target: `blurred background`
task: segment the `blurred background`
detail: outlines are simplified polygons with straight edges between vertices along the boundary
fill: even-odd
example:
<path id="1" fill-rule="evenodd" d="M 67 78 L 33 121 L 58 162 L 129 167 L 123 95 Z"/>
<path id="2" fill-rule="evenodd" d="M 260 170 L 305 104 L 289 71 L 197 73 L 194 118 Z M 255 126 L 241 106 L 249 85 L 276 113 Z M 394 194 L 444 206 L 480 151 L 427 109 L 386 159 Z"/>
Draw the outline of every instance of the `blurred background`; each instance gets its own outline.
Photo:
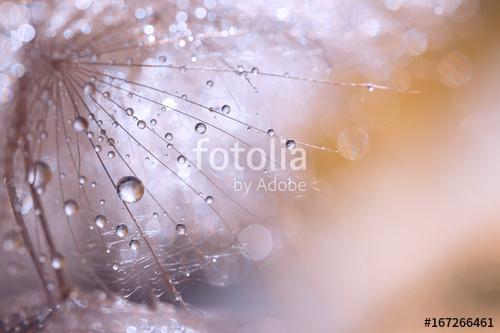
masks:
<path id="1" fill-rule="evenodd" d="M 413 80 L 412 88 L 419 90 L 419 94 L 398 94 L 399 105 L 391 101 L 390 93 L 372 93 L 387 95 L 358 110 L 358 124 L 365 128 L 385 126 L 396 112 L 399 120 L 384 130 L 371 132 L 369 151 L 364 158 L 353 162 L 338 158 L 329 159 L 317 156 L 316 170 L 321 189 L 313 199 L 290 212 L 286 209 L 289 222 L 295 225 L 294 252 L 287 257 L 287 263 L 276 269 L 274 280 L 284 308 L 289 308 L 300 330 L 338 332 L 412 332 L 435 331 L 445 332 L 480 331 L 486 329 L 424 328 L 424 317 L 492 317 L 497 319 L 500 312 L 500 254 L 498 246 L 500 239 L 500 185 L 498 145 L 500 141 L 499 89 L 500 59 L 499 41 L 500 4 L 496 1 L 482 1 L 474 20 L 453 24 L 453 32 L 459 36 L 441 52 L 428 51 L 417 59 L 407 70 L 417 77 L 424 72 L 431 72 L 425 78 Z M 450 50 L 460 50 L 466 54 L 469 63 L 456 59 L 440 73 L 439 67 Z"/>

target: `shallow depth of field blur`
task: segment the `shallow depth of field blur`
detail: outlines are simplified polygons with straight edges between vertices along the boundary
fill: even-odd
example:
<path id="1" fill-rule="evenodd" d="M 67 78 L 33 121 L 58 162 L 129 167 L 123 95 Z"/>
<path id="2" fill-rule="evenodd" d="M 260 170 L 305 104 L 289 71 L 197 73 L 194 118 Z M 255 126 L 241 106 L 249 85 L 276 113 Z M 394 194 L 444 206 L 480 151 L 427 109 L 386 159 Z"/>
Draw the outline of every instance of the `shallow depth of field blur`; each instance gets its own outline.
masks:
<path id="1" fill-rule="evenodd" d="M 298 101 L 288 100 L 287 94 L 265 95 L 276 113 L 265 120 L 279 127 L 288 114 L 297 115 L 286 120 L 286 133 L 298 133 L 297 138 L 306 142 L 337 148 L 340 153 L 328 154 L 320 150 L 308 150 L 307 182 L 315 185 L 303 197 L 278 201 L 275 214 L 279 225 L 272 255 L 261 262 L 262 268 L 236 286 L 222 292 L 194 285 L 184 291 L 186 298 L 222 317 L 229 323 L 233 318 L 240 332 L 273 332 L 408 333 L 428 331 L 451 332 L 479 331 L 483 329 L 423 328 L 426 317 L 493 317 L 497 328 L 500 324 L 500 128 L 500 2 L 493 0 L 463 0 L 464 5 L 447 19 L 446 7 L 461 1 L 436 0 L 436 6 L 417 7 L 414 0 L 375 0 L 383 13 L 379 21 L 368 21 L 359 28 L 370 37 L 349 45 L 367 58 L 365 68 L 361 56 L 352 61 L 347 50 L 336 59 L 336 40 L 321 35 L 322 45 L 332 60 L 332 81 L 367 81 L 389 85 L 391 90 L 350 89 L 327 86 L 305 86 L 295 83 L 290 90 Z M 359 128 L 366 130 L 369 140 L 344 134 L 345 128 Z M 313 78 L 316 74 L 302 62 L 297 67 L 298 75 Z M 279 61 L 270 57 L 260 61 L 277 61 L 276 68 L 286 70 L 293 61 Z M 406 36 L 395 43 L 390 31 L 406 31 Z M 0 281 L 0 289 L 13 294 L 9 284 Z M 280 110 L 280 97 L 285 108 Z"/>
<path id="2" fill-rule="evenodd" d="M 316 171 L 323 189 L 313 201 L 293 210 L 289 217 L 296 227 L 295 252 L 289 256 L 287 264 L 276 268 L 274 279 L 284 307 L 302 315 L 297 320 L 304 330 L 338 332 L 393 332 L 404 333 L 429 331 L 452 332 L 479 331 L 483 329 L 437 328 L 424 328 L 424 319 L 428 317 L 493 317 L 497 322 L 500 318 L 500 175 L 500 109 L 500 38 L 500 4 L 496 1 L 482 1 L 476 22 L 459 22 L 454 29 L 460 37 L 447 48 L 466 53 L 472 67 L 458 65 L 452 75 L 459 80 L 470 70 L 471 80 L 459 88 L 446 86 L 435 65 L 441 61 L 443 55 L 427 51 L 417 62 L 414 71 L 434 72 L 432 79 L 416 81 L 415 87 L 421 94 L 399 95 L 399 120 L 388 129 L 372 135 L 368 154 L 361 160 L 353 162 L 340 159 L 321 158 Z M 383 124 L 393 111 L 390 97 L 378 101 L 375 106 L 367 107 L 363 125 Z"/>

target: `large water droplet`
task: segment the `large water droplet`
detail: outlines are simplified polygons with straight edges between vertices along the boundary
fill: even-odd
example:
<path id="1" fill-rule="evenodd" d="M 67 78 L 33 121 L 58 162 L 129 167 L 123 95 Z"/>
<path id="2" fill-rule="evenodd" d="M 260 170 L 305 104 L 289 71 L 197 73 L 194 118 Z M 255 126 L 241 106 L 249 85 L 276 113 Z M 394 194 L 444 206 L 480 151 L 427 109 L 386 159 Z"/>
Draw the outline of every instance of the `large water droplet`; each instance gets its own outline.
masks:
<path id="1" fill-rule="evenodd" d="M 69 199 L 65 201 L 64 206 L 64 211 L 65 215 L 69 216 L 73 215 L 78 212 L 79 208 L 77 203 L 76 201 L 72 199 Z"/>
<path id="2" fill-rule="evenodd" d="M 46 185 L 51 181 L 52 175 L 49 165 L 42 161 L 38 161 L 33 163 L 33 164 L 28 171 L 27 178 L 28 183 L 32 185 L 36 191 L 40 194 L 44 192 Z"/>
<path id="3" fill-rule="evenodd" d="M 124 224 L 120 224 L 116 227 L 115 232 L 116 230 L 116 235 L 122 238 L 127 236 L 128 234 L 128 227 Z"/>
<path id="4" fill-rule="evenodd" d="M 120 198 L 125 202 L 129 203 L 133 203 L 139 201 L 143 197 L 145 189 L 143 183 L 137 177 L 133 176 L 127 176 L 120 179 L 117 184 L 117 192 Z"/>

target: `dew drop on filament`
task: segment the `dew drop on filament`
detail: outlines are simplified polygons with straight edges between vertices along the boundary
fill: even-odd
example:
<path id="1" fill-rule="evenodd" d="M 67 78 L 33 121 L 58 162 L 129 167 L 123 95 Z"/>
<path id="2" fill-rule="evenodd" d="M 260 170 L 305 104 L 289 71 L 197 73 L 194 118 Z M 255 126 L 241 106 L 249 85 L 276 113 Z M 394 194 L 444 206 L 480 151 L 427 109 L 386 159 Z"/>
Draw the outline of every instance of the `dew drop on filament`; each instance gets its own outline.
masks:
<path id="1" fill-rule="evenodd" d="M 176 231 L 178 235 L 184 235 L 186 232 L 186 226 L 183 224 L 177 224 L 176 227 Z"/>
<path id="2" fill-rule="evenodd" d="M 130 241 L 129 244 L 130 249 L 134 250 L 135 251 L 139 249 L 140 247 L 140 242 L 138 240 L 134 239 Z"/>
<path id="3" fill-rule="evenodd" d="M 137 127 L 140 129 L 144 129 L 146 126 L 146 125 L 145 121 L 141 120 L 140 119 L 137 123 Z"/>
<path id="4" fill-rule="evenodd" d="M 84 94 L 87 95 L 91 95 L 95 93 L 96 89 L 95 85 L 94 84 L 89 82 L 90 83 L 86 83 L 84 87 Z"/>
<path id="5" fill-rule="evenodd" d="M 107 221 L 106 217 L 102 215 L 97 215 L 95 219 L 95 223 L 97 227 L 102 228 L 103 228 Z"/>
<path id="6" fill-rule="evenodd" d="M 72 199 L 69 199 L 65 201 L 64 206 L 64 211 L 65 215 L 70 216 L 71 216 L 78 212 L 79 208 L 77 203 L 76 201 Z"/>
<path id="7" fill-rule="evenodd" d="M 40 161 L 35 161 L 28 171 L 27 178 L 28 183 L 33 186 L 36 191 L 40 194 L 44 192 L 45 188 L 52 178 L 52 174 L 50 168 L 46 162 Z"/>
<path id="8" fill-rule="evenodd" d="M 206 131 L 206 125 L 202 123 L 197 123 L 195 127 L 195 131 L 200 134 L 204 134 Z"/>
<path id="9" fill-rule="evenodd" d="M 79 116 L 75 118 L 73 122 L 73 127 L 76 132 L 80 132 L 84 131 L 88 129 L 88 122 L 84 117 L 80 116 Z"/>
<path id="10" fill-rule="evenodd" d="M 296 142 L 293 140 L 287 140 L 285 144 L 287 149 L 289 150 L 293 150 L 296 146 Z"/>
<path id="11" fill-rule="evenodd" d="M 57 254 L 54 254 L 51 260 L 51 265 L 53 269 L 58 270 L 62 269 L 64 265 L 64 258 L 62 255 L 55 253 Z"/>
<path id="12" fill-rule="evenodd" d="M 127 236 L 128 234 L 128 227 L 124 224 L 120 224 L 116 227 L 115 231 L 117 236 L 122 238 Z"/>

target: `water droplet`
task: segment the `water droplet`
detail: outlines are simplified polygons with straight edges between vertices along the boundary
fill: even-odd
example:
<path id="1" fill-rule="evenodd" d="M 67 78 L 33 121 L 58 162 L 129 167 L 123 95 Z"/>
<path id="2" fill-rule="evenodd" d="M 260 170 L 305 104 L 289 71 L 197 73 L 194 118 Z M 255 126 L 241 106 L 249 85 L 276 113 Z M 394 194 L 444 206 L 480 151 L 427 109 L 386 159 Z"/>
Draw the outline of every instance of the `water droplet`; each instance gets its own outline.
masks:
<path id="1" fill-rule="evenodd" d="M 226 114 L 229 114 L 231 110 L 231 107 L 230 106 L 226 104 L 227 105 L 223 105 L 221 110 Z"/>
<path id="2" fill-rule="evenodd" d="M 97 151 L 97 153 L 101 152 L 102 148 L 100 145 L 95 145 L 94 149 L 96 153 Z"/>
<path id="3" fill-rule="evenodd" d="M 183 224 L 177 224 L 176 227 L 176 231 L 178 235 L 184 235 L 186 232 L 186 226 Z"/>
<path id="4" fill-rule="evenodd" d="M 132 108 L 128 108 L 126 109 L 126 113 L 128 116 L 132 116 L 134 114 L 134 110 Z"/>
<path id="5" fill-rule="evenodd" d="M 62 269 L 64 265 L 64 257 L 61 255 L 56 253 L 56 254 L 53 255 L 51 261 L 51 265 L 53 269 L 58 270 Z"/>
<path id="6" fill-rule="evenodd" d="M 79 179 L 79 183 L 82 185 L 86 183 L 87 179 L 85 176 L 80 176 Z"/>
<path id="7" fill-rule="evenodd" d="M 137 127 L 140 129 L 144 129 L 146 126 L 146 122 L 142 120 L 139 120 L 137 123 Z"/>
<path id="8" fill-rule="evenodd" d="M 117 236 L 123 238 L 127 236 L 128 234 L 128 227 L 124 224 L 119 224 L 118 226 L 117 224 L 115 231 Z"/>
<path id="9" fill-rule="evenodd" d="M 129 203 L 133 203 L 139 201 L 143 197 L 145 189 L 143 183 L 139 179 L 134 176 L 127 176 L 120 179 L 117 184 L 117 192 L 120 198 L 125 202 Z"/>
<path id="10" fill-rule="evenodd" d="M 95 219 L 95 223 L 97 227 L 101 228 L 105 227 L 104 226 L 107 222 L 107 218 L 105 216 L 101 215 L 97 215 Z"/>
<path id="11" fill-rule="evenodd" d="M 20 233 L 16 231 L 11 231 L 7 233 L 6 233 L 3 238 L 3 249 L 7 252 L 11 252 L 18 249 L 22 248 L 23 244 L 23 242 Z"/>
<path id="12" fill-rule="evenodd" d="M 256 75 L 260 73 L 258 72 L 260 72 L 258 67 L 254 67 L 251 69 L 251 73 Z"/>
<path id="13" fill-rule="evenodd" d="M 132 239 L 129 243 L 130 250 L 131 249 L 135 251 L 139 249 L 140 247 L 140 242 L 138 240 L 134 239 Z"/>
<path id="14" fill-rule="evenodd" d="M 27 178 L 28 183 L 32 185 L 36 191 L 40 194 L 44 192 L 45 188 L 52 178 L 52 174 L 48 164 L 42 161 L 37 161 L 30 167 L 28 171 Z"/>
<path id="15" fill-rule="evenodd" d="M 110 92 L 107 91 L 103 93 L 103 95 L 105 98 L 109 98 L 110 96 Z"/>
<path id="16" fill-rule="evenodd" d="M 206 131 L 206 125 L 202 123 L 197 123 L 195 127 L 195 131 L 200 134 L 204 134 Z"/>
<path id="17" fill-rule="evenodd" d="M 173 138 L 173 137 L 172 133 L 167 133 L 165 134 L 165 138 L 167 141 L 171 141 Z"/>
<path id="18" fill-rule="evenodd" d="M 157 124 L 157 120 L 156 119 L 152 119 L 151 118 L 150 123 L 152 126 L 156 126 Z"/>
<path id="19" fill-rule="evenodd" d="M 213 202 L 213 198 L 212 196 L 208 196 L 205 198 L 205 202 L 208 204 L 212 204 Z"/>
<path id="20" fill-rule="evenodd" d="M 186 163 L 186 159 L 183 155 L 179 155 L 181 156 L 178 156 L 177 161 L 180 165 L 182 165 Z"/>
<path id="21" fill-rule="evenodd" d="M 208 80 L 206 83 L 206 86 L 210 88 L 214 86 L 214 82 L 212 80 Z"/>
<path id="22" fill-rule="evenodd" d="M 369 136 L 362 128 L 356 127 L 351 127 L 346 129 L 345 129 L 338 135 L 337 140 L 337 148 L 343 157 L 349 160 L 357 160 L 362 158 L 366 155 L 368 148 L 369 140 Z"/>
<path id="23" fill-rule="evenodd" d="M 96 89 L 95 84 L 89 82 L 84 85 L 84 94 L 87 95 L 93 95 L 95 93 Z"/>
<path id="24" fill-rule="evenodd" d="M 288 150 L 292 150 L 296 147 L 296 143 L 295 141 L 290 139 L 286 141 L 285 145 Z"/>
<path id="25" fill-rule="evenodd" d="M 115 263 L 112 265 L 112 269 L 115 271 L 117 271 L 119 269 L 119 265 Z"/>
<path id="26" fill-rule="evenodd" d="M 275 134 L 275 133 L 274 129 L 269 129 L 267 132 L 268 135 L 270 136 L 274 136 Z"/>
<path id="27" fill-rule="evenodd" d="M 109 159 L 113 159 L 115 156 L 115 152 L 113 151 L 109 151 L 107 154 L 107 155 Z"/>
<path id="28" fill-rule="evenodd" d="M 83 117 L 79 116 L 74 119 L 73 124 L 74 129 L 76 132 L 80 132 L 84 131 L 88 129 L 88 121 Z"/>
<path id="29" fill-rule="evenodd" d="M 70 216 L 71 216 L 78 212 L 79 208 L 77 203 L 76 201 L 72 199 L 69 199 L 65 201 L 64 206 L 64 211 L 65 215 Z"/>

